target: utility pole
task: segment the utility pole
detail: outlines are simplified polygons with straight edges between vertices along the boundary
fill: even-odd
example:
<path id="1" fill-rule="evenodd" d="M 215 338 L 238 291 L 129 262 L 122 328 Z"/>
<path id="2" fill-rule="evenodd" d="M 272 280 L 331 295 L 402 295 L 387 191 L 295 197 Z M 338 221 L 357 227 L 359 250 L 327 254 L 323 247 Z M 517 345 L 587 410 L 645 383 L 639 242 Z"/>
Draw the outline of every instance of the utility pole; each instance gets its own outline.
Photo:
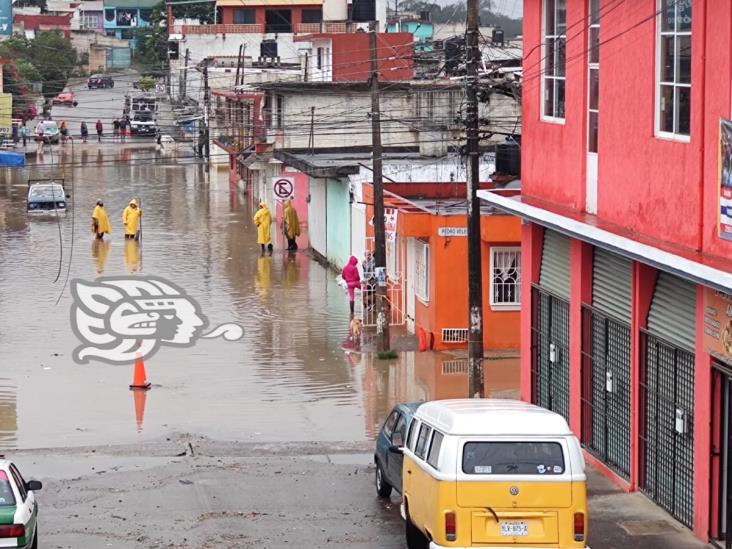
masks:
<path id="1" fill-rule="evenodd" d="M 381 140 L 379 87 L 378 78 L 377 43 L 376 24 L 372 22 L 370 29 L 371 88 L 372 149 L 373 167 L 374 222 L 375 240 L 376 301 L 377 316 L 376 320 L 377 338 L 377 352 L 389 351 L 390 347 L 389 323 L 390 319 L 390 305 L 386 293 L 387 286 L 386 275 L 386 252 L 383 187 L 383 167 L 382 160 L 383 152 Z"/>
<path id="2" fill-rule="evenodd" d="M 477 95 L 479 82 L 478 75 L 480 53 L 479 48 L 479 0 L 467 0 L 466 49 L 467 58 L 466 69 L 467 97 L 467 217 L 468 239 L 468 275 L 469 279 L 468 298 L 469 354 L 468 358 L 469 384 L 469 397 L 474 398 L 484 398 L 483 344 L 482 275 L 482 268 L 480 226 L 480 201 L 477 195 L 479 187 L 479 130 L 478 99 Z"/>
<path id="3" fill-rule="evenodd" d="M 203 62 L 204 97 L 204 121 L 203 146 L 204 154 L 207 161 L 207 168 L 210 167 L 209 142 L 210 138 L 209 133 L 209 122 L 210 100 L 210 93 L 208 71 L 208 64 L 209 60 L 206 58 Z"/>
<path id="4" fill-rule="evenodd" d="M 186 100 L 187 94 L 187 80 L 188 68 L 190 60 L 190 49 L 186 48 L 184 61 L 183 74 L 183 78 L 179 86 L 179 92 L 180 96 L 179 99 L 182 103 Z"/>

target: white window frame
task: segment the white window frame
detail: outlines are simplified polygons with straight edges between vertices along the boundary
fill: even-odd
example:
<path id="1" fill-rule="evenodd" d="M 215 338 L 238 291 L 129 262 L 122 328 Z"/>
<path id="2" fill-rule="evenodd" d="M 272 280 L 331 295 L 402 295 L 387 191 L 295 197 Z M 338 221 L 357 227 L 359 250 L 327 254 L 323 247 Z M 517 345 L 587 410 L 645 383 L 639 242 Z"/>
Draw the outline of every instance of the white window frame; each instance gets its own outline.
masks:
<path id="1" fill-rule="evenodd" d="M 430 294 L 430 247 L 428 243 L 420 240 L 415 240 L 415 267 L 414 271 L 415 275 L 414 288 L 416 297 L 425 304 L 429 304 Z M 420 258 L 421 263 L 424 267 L 420 271 Z"/>
<path id="2" fill-rule="evenodd" d="M 565 27 L 564 34 L 552 35 L 547 34 L 548 29 L 546 28 L 547 0 L 542 0 L 541 21 L 541 67 L 540 90 L 540 111 L 541 115 L 540 119 L 545 122 L 564 124 L 566 119 L 566 30 L 567 26 L 566 15 L 566 0 L 553 0 L 554 12 L 555 10 L 554 18 L 556 21 L 556 4 L 559 2 L 565 2 Z M 547 53 L 547 44 L 549 40 L 555 40 L 559 38 L 565 40 L 565 51 L 564 72 L 564 76 L 547 75 L 546 71 L 547 67 L 546 59 Z M 547 81 L 551 81 L 553 86 L 556 80 L 561 80 L 565 82 L 564 91 L 564 115 L 560 117 L 555 115 L 556 111 L 556 93 L 554 94 L 553 111 L 551 115 L 547 115 L 545 109 L 545 98 L 547 87 Z"/>
<path id="3" fill-rule="evenodd" d="M 593 4 L 596 0 L 587 0 L 589 21 L 588 34 L 588 48 L 587 59 L 588 81 L 587 88 L 588 92 L 587 115 L 587 150 L 589 154 L 597 155 L 599 149 L 599 89 L 600 61 L 599 57 L 600 51 L 600 44 L 601 38 L 599 37 L 600 29 L 601 10 L 598 9 L 598 13 L 595 14 L 593 10 Z M 598 150 L 594 151 L 590 150 L 591 139 L 592 133 L 590 120 L 593 113 L 598 116 L 598 139 L 597 146 Z M 597 71 L 598 77 L 598 95 L 596 107 L 592 109 L 592 75 L 593 71 Z M 593 47 L 592 38 L 592 30 L 598 31 L 598 43 L 596 47 L 596 52 L 597 61 L 592 60 Z M 598 0 L 597 5 L 599 9 L 600 4 Z"/>
<path id="4" fill-rule="evenodd" d="M 691 105 L 689 111 L 689 135 L 678 133 L 676 127 L 672 132 L 661 130 L 661 89 L 663 85 L 673 86 L 675 99 L 677 88 L 688 88 L 691 94 L 692 83 L 678 83 L 676 73 L 679 64 L 676 60 L 676 39 L 680 36 L 687 36 L 692 40 L 692 30 L 686 31 L 680 31 L 676 29 L 669 31 L 662 31 L 663 5 L 663 0 L 656 0 L 656 6 L 657 10 L 655 36 L 656 40 L 656 61 L 654 84 L 655 90 L 654 104 L 655 117 L 654 115 L 655 136 L 658 138 L 688 143 L 691 137 Z M 661 54 L 662 48 L 662 40 L 663 36 L 674 36 L 674 82 L 661 82 L 662 64 Z M 678 2 L 683 2 L 688 0 L 678 0 L 674 7 L 679 8 Z M 676 112 L 674 114 L 674 127 L 677 123 Z M 674 99 L 673 109 L 677 109 L 677 103 Z M 675 25 L 679 24 L 675 16 Z M 689 80 L 693 80 L 692 74 Z"/>
<path id="5" fill-rule="evenodd" d="M 490 254 L 489 289 L 489 302 L 492 310 L 503 311 L 515 311 L 520 310 L 521 306 L 521 246 L 513 247 L 490 247 Z M 515 282 L 517 299 L 514 303 L 496 302 L 494 288 L 494 274 L 495 256 L 499 253 L 510 253 L 515 254 L 517 261 L 517 270 L 518 276 Z"/>

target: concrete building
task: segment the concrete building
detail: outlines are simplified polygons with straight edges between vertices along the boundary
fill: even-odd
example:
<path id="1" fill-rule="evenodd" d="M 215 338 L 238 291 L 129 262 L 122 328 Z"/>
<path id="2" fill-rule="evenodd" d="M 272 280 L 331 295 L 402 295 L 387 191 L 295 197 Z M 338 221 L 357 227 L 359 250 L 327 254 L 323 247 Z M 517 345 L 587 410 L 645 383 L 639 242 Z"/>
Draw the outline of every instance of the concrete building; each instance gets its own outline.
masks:
<path id="1" fill-rule="evenodd" d="M 135 28 L 150 26 L 150 20 L 152 13 L 152 9 L 160 2 L 157 0 L 104 0 L 104 20 L 103 25 L 105 34 L 121 39 L 130 40 L 131 47 L 135 48 L 134 32 Z"/>
<path id="2" fill-rule="evenodd" d="M 732 41 L 732 3 L 707 0 L 613 2 L 609 0 L 526 0 L 524 10 L 525 42 L 521 197 L 504 197 L 482 190 L 480 194 L 490 204 L 522 218 L 521 397 L 563 414 L 581 441 L 591 461 L 627 491 L 640 490 L 703 540 L 729 547 L 732 528 L 732 492 L 727 481 L 732 470 L 730 390 L 732 386 L 732 111 L 732 71 L 728 54 Z M 560 56 L 547 58 L 548 48 L 559 48 Z"/>
<path id="3" fill-rule="evenodd" d="M 429 19 L 429 11 L 421 15 L 411 14 L 402 14 L 390 16 L 387 28 L 387 33 L 408 33 L 412 35 L 414 43 L 415 52 L 420 53 L 428 53 L 433 51 L 432 41 L 434 37 L 434 25 Z"/>

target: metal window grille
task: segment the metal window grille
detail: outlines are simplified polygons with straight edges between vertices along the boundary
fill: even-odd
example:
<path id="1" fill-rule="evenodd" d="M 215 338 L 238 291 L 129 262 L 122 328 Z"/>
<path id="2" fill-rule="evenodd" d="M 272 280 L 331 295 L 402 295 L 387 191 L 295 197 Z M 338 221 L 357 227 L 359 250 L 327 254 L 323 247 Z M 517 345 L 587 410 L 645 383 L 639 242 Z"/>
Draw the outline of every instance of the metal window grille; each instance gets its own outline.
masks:
<path id="1" fill-rule="evenodd" d="M 428 302 L 430 298 L 429 291 L 429 244 L 416 239 L 415 244 L 415 293 L 423 302 Z"/>
<path id="2" fill-rule="evenodd" d="M 464 343 L 468 341 L 468 328 L 443 328 L 441 333 L 443 343 Z"/>
<path id="3" fill-rule="evenodd" d="M 520 247 L 511 247 L 509 248 L 491 248 L 491 271 L 490 304 L 494 306 L 508 305 L 513 306 L 520 306 L 520 272 L 521 254 Z"/>
<path id="4" fill-rule="evenodd" d="M 569 302 L 554 295 L 538 287 L 532 287 L 532 402 L 562 415 L 565 419 L 569 421 Z"/>
<path id="5" fill-rule="evenodd" d="M 694 515 L 694 454 L 693 450 L 694 434 L 694 354 L 644 331 L 641 334 L 640 408 L 642 415 L 640 438 L 640 473 L 639 486 L 646 495 L 688 527 L 692 527 Z"/>
<path id="6" fill-rule="evenodd" d="M 582 339 L 582 442 L 587 449 L 617 473 L 627 479 L 630 475 L 630 410 L 631 388 L 630 370 L 631 356 L 631 333 L 630 326 L 605 315 L 596 310 L 586 306 L 583 310 Z"/>
<path id="7" fill-rule="evenodd" d="M 464 374 L 468 373 L 468 360 L 451 360 L 449 361 L 444 361 L 442 364 L 442 374 L 447 375 Z"/>

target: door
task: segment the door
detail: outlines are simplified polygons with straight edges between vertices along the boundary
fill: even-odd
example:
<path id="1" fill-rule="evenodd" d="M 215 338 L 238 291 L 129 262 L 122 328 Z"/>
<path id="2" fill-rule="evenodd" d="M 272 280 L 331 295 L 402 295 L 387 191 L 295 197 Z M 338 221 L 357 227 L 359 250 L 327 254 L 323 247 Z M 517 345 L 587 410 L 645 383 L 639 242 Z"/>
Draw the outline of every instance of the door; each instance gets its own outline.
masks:
<path id="1" fill-rule="evenodd" d="M 387 463 L 387 475 L 391 484 L 397 491 L 402 492 L 402 480 L 403 454 L 388 452 Z M 398 435 L 404 443 L 406 440 L 406 418 L 404 414 L 400 412 L 393 431 L 392 440 L 394 440 L 394 435 Z"/>
<path id="2" fill-rule="evenodd" d="M 415 282 L 416 272 L 415 265 L 416 257 L 415 242 L 414 238 L 409 238 L 407 242 L 406 280 L 407 291 L 406 296 L 406 325 L 409 333 L 415 333 Z"/>
<path id="3" fill-rule="evenodd" d="M 730 472 L 732 468 L 732 368 L 715 361 L 712 373 L 712 414 L 711 435 L 712 447 L 711 470 L 712 481 L 710 515 L 710 533 L 715 545 L 725 549 L 732 549 L 732 476 Z"/>

